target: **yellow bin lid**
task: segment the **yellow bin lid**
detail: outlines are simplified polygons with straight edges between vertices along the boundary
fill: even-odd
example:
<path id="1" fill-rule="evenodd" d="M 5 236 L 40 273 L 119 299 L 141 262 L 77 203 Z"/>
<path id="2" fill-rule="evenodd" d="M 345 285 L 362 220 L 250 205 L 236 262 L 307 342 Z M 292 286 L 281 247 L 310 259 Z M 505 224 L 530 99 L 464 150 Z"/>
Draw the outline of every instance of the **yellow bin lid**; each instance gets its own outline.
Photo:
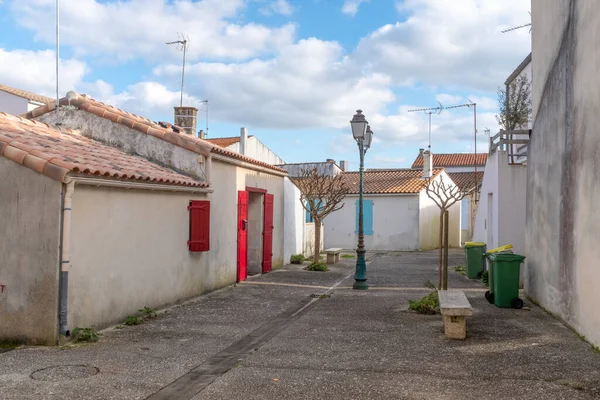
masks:
<path id="1" fill-rule="evenodd" d="M 501 246 L 494 249 L 489 250 L 485 253 L 489 254 L 498 252 L 503 251 L 509 250 L 513 248 L 512 244 L 508 244 L 508 245 Z"/>
<path id="2" fill-rule="evenodd" d="M 465 242 L 465 246 L 484 246 L 485 244 L 486 243 L 480 242 Z"/>

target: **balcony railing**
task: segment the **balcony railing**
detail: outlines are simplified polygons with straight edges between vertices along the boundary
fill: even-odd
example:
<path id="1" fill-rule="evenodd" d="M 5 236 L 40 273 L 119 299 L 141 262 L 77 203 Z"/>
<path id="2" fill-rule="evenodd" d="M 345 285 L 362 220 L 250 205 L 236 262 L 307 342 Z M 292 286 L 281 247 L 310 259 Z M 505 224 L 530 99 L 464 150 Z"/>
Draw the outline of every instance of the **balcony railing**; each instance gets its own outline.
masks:
<path id="1" fill-rule="evenodd" d="M 492 154 L 497 151 L 508 152 L 509 164 L 526 164 L 527 158 L 528 146 L 531 130 L 500 130 L 500 132 L 490 138 L 489 154 Z"/>

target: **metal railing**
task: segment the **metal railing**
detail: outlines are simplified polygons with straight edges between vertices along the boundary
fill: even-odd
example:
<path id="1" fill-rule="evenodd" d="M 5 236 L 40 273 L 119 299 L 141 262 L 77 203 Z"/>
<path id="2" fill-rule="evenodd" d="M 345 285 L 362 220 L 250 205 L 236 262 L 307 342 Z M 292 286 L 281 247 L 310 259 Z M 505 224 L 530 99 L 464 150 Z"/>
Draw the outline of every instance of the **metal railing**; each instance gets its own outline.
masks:
<path id="1" fill-rule="evenodd" d="M 509 164 L 522 164 L 526 163 L 528 146 L 531 130 L 502 130 L 490 138 L 489 153 L 490 155 L 497 151 L 503 151 L 508 153 L 509 160 Z"/>

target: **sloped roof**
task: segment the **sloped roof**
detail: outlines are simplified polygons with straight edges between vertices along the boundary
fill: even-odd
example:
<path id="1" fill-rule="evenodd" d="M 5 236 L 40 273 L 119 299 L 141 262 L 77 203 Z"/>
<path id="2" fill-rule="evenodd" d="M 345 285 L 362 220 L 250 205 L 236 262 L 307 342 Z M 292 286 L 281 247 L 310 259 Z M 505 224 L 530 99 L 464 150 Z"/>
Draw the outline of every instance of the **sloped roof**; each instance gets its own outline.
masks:
<path id="1" fill-rule="evenodd" d="M 80 174 L 129 180 L 184 186 L 205 187 L 209 186 L 204 182 L 199 181 L 153 163 L 144 158 L 128 154 L 83 136 L 76 131 L 68 129 L 56 129 L 44 123 L 13 116 L 5 113 L 0 113 L 0 155 L 45 175 L 57 181 L 64 182 L 67 174 L 71 172 Z"/>
<path id="2" fill-rule="evenodd" d="M 532 53 L 530 52 L 525 58 L 509 76 L 505 81 L 505 85 L 509 85 L 525 68 L 532 60 Z"/>
<path id="3" fill-rule="evenodd" d="M 218 146 L 226 148 L 233 144 L 240 142 L 240 138 L 239 136 L 237 137 L 212 138 L 203 139 Z"/>
<path id="4" fill-rule="evenodd" d="M 448 175 L 453 182 L 463 191 L 467 191 L 472 189 L 475 185 L 475 177 L 474 172 L 447 172 Z M 477 171 L 477 186 L 481 185 L 484 173 L 483 171 Z"/>
<path id="5" fill-rule="evenodd" d="M 463 166 L 468 167 L 474 165 L 474 154 L 470 153 L 455 153 L 439 154 L 433 153 L 433 158 L 432 163 L 434 168 L 439 167 L 459 167 Z M 477 165 L 482 166 L 486 164 L 488 153 L 477 153 Z M 412 168 L 423 168 L 423 157 L 419 154 L 412 165 Z"/>
<path id="6" fill-rule="evenodd" d="M 288 173 L 284 170 L 275 166 L 234 152 L 194 136 L 183 133 L 183 128 L 164 122 L 157 123 L 146 118 L 135 115 L 95 100 L 85 95 L 80 95 L 74 92 L 69 92 L 65 98 L 60 99 L 60 104 L 73 106 L 97 116 L 110 120 L 142 133 L 147 134 L 199 154 L 206 155 L 212 152 L 233 159 L 256 165 L 282 173 Z M 54 101 L 49 104 L 35 109 L 21 116 L 25 118 L 33 119 L 54 110 L 56 106 Z"/>
<path id="7" fill-rule="evenodd" d="M 23 90 L 0 84 L 0 90 L 14 95 L 20 97 L 33 101 L 44 104 L 48 104 L 54 100 L 52 98 L 29 92 Z"/>
<path id="8" fill-rule="evenodd" d="M 375 169 L 364 171 L 364 193 L 369 194 L 416 194 L 422 191 L 427 185 L 427 180 L 421 179 L 423 170 L 407 169 Z M 343 181 L 349 189 L 348 194 L 359 194 L 359 172 L 344 172 L 342 176 Z M 442 172 L 443 168 L 435 168 L 433 171 L 433 178 Z"/>

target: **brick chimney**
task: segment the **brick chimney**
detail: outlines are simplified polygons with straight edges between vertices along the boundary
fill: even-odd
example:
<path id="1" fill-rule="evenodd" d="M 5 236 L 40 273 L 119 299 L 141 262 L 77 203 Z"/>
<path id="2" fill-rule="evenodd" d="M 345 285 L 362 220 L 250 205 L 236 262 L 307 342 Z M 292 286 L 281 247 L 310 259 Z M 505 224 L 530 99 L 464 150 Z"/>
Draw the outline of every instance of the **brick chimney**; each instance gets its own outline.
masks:
<path id="1" fill-rule="evenodd" d="M 196 136 L 197 114 L 198 110 L 196 107 L 185 106 L 181 107 L 174 107 L 174 124 L 183 128 L 185 133 L 191 135 Z"/>

